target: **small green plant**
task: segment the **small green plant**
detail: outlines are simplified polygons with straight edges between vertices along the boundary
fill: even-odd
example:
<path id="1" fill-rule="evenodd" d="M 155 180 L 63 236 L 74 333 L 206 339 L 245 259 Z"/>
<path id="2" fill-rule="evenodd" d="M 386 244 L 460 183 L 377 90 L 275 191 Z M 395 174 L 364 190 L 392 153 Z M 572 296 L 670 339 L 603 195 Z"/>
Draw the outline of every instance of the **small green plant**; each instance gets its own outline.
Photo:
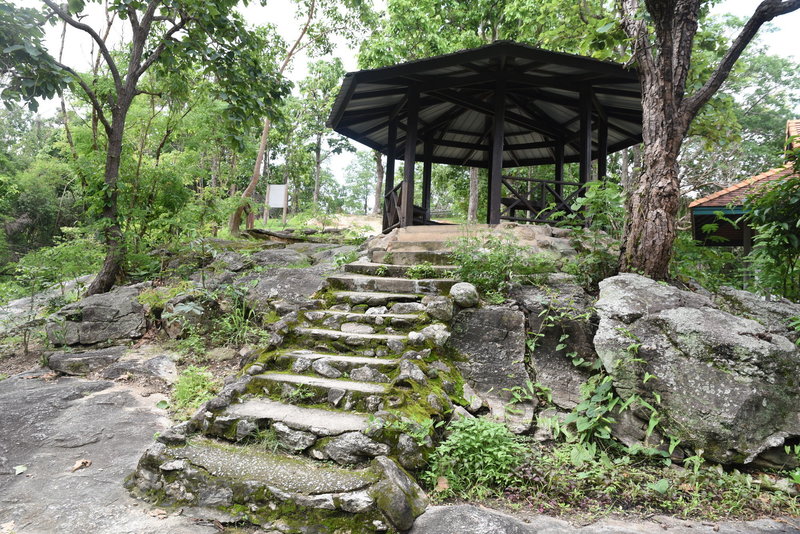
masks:
<path id="1" fill-rule="evenodd" d="M 388 275 L 388 270 L 385 266 L 381 266 L 377 268 L 376 267 L 375 274 L 377 276 L 384 277 Z"/>
<path id="2" fill-rule="evenodd" d="M 790 318 L 788 322 L 790 328 L 796 332 L 799 338 L 795 341 L 795 344 L 800 345 L 800 316 L 795 316 Z"/>
<path id="3" fill-rule="evenodd" d="M 0 373 L 0 381 L 4 380 L 9 378 L 9 375 L 4 373 Z"/>
<path id="4" fill-rule="evenodd" d="M 440 428 L 444 423 L 443 421 L 435 421 L 431 419 L 424 419 L 418 422 L 405 417 L 400 418 L 387 421 L 382 423 L 382 427 L 384 431 L 395 432 L 409 435 L 421 447 L 428 446 L 430 442 L 430 438 L 436 429 Z M 369 421 L 370 425 L 374 424 L 375 420 L 374 416 L 370 416 Z"/>
<path id="5" fill-rule="evenodd" d="M 290 404 L 305 402 L 315 397 L 314 391 L 309 387 L 303 384 L 300 384 L 292 388 L 286 390 L 281 394 L 281 399 Z"/>
<path id="6" fill-rule="evenodd" d="M 174 411 L 178 417 L 187 417 L 204 403 L 212 398 L 218 392 L 220 384 L 206 368 L 190 365 L 180 373 L 174 387 L 173 396 L 172 394 Z"/>
<path id="7" fill-rule="evenodd" d="M 426 261 L 409 267 L 406 272 L 406 277 L 412 279 L 416 279 L 437 278 L 437 271 L 431 263 Z"/>
<path id="8" fill-rule="evenodd" d="M 514 283 L 529 283 L 536 280 L 536 276 L 555 271 L 556 265 L 553 257 L 543 253 L 533 254 L 522 246 L 512 237 L 494 234 L 462 237 L 453 244 L 453 260 L 457 267 L 454 274 L 455 278 L 474 284 L 483 295 L 490 296 L 494 301 L 498 301 Z"/>
<path id="9" fill-rule="evenodd" d="M 350 252 L 335 254 L 333 264 L 336 269 L 341 269 L 345 265 L 356 261 L 359 257 L 359 252 L 355 250 Z"/>
<path id="10" fill-rule="evenodd" d="M 526 459 L 527 449 L 505 425 L 485 418 L 464 419 L 451 423 L 449 427 L 450 436 L 437 447 L 430 459 L 428 471 L 422 476 L 431 486 L 438 485 L 441 476 L 446 480 L 449 494 L 465 497 L 473 495 L 487 495 L 504 489 L 518 480 L 515 471 Z"/>

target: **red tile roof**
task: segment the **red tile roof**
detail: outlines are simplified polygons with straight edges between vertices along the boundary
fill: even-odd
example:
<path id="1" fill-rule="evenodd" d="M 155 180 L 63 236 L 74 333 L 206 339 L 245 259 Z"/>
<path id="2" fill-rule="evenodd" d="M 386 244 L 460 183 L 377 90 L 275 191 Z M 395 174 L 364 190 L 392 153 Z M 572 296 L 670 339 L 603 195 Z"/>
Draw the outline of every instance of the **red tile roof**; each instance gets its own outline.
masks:
<path id="1" fill-rule="evenodd" d="M 790 138 L 794 138 L 791 144 L 790 149 L 800 149 L 800 119 L 795 119 L 787 121 L 786 132 L 786 137 L 787 143 Z"/>
<path id="2" fill-rule="evenodd" d="M 723 207 L 728 205 L 741 206 L 746 196 L 756 191 L 757 188 L 769 182 L 787 177 L 793 174 L 793 164 L 787 163 L 785 166 L 773 169 L 752 177 L 702 198 L 695 200 L 688 206 L 691 208 L 702 206 L 703 207 Z"/>

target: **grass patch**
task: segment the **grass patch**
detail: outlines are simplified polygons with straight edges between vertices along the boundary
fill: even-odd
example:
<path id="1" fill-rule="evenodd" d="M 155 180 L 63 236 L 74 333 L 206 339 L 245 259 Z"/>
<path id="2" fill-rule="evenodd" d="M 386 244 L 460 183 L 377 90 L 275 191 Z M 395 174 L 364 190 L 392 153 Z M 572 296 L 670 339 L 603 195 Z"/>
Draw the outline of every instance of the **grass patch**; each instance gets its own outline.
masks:
<path id="1" fill-rule="evenodd" d="M 220 388 L 220 384 L 206 368 L 191 365 L 181 372 L 175 384 L 172 396 L 175 415 L 181 419 L 187 418 L 205 402 L 213 398 Z"/>

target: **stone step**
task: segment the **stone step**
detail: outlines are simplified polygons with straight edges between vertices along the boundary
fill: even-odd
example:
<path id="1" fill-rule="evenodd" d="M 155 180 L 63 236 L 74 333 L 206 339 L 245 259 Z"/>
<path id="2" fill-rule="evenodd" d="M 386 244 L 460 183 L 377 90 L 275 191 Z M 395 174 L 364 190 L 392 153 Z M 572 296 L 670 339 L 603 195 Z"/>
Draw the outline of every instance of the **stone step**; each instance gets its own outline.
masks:
<path id="1" fill-rule="evenodd" d="M 345 410 L 353 410 L 373 413 L 382 407 L 382 398 L 389 390 L 389 385 L 370 382 L 362 382 L 345 379 L 334 379 L 288 373 L 269 372 L 253 376 L 252 386 L 263 388 L 266 393 L 276 396 L 280 396 L 283 401 L 293 404 L 327 404 L 333 407 L 339 407 Z"/>
<path id="2" fill-rule="evenodd" d="M 377 276 L 404 277 L 411 265 L 397 265 L 381 263 L 363 262 L 353 262 L 344 266 L 345 272 L 367 275 Z M 431 265 L 431 268 L 444 279 L 445 275 L 454 271 L 458 267 L 454 265 Z"/>
<path id="3" fill-rule="evenodd" d="M 333 294 L 336 302 L 358 305 L 364 304 L 370 306 L 386 306 L 391 303 L 400 302 L 418 302 L 422 299 L 423 295 L 404 293 L 399 293 L 359 291 L 334 291 Z"/>
<path id="4" fill-rule="evenodd" d="M 295 327 L 293 332 L 301 336 L 309 336 L 316 339 L 335 341 L 342 341 L 349 345 L 357 347 L 377 343 L 399 342 L 404 344 L 407 340 L 407 336 L 402 334 L 353 333 L 330 329 L 320 328 Z"/>
<path id="5" fill-rule="evenodd" d="M 452 279 L 420 279 L 394 278 L 347 273 L 327 277 L 329 284 L 335 289 L 355 291 L 385 292 L 422 294 L 436 294 L 449 291 L 450 287 L 457 282 Z"/>
<path id="6" fill-rule="evenodd" d="M 474 234 L 478 232 L 487 231 L 494 227 L 487 224 L 444 224 L 440 225 L 420 225 L 410 226 L 400 229 L 397 233 L 398 240 L 408 237 L 416 236 L 420 234 L 443 235 L 451 234 Z"/>
<path id="7" fill-rule="evenodd" d="M 450 252 L 446 251 L 393 251 L 375 250 L 370 252 L 371 262 L 410 266 L 427 262 L 433 265 L 448 265 L 452 264 L 452 256 Z"/>
<path id="8" fill-rule="evenodd" d="M 251 424 L 247 429 L 251 431 L 255 428 L 263 429 L 280 422 L 292 430 L 315 434 L 311 439 L 339 435 L 349 432 L 363 432 L 367 430 L 369 421 L 366 415 L 329 409 L 303 407 L 263 398 L 253 398 L 243 402 L 231 405 L 208 421 L 206 434 L 229 439 L 243 439 L 249 433 L 238 424 L 243 420 Z"/>
<path id="9" fill-rule="evenodd" d="M 140 460 L 136 470 L 125 484 L 137 495 L 160 505 L 185 508 L 193 517 L 228 522 L 249 521 L 270 530 L 277 520 L 293 532 L 308 524 L 350 524 L 352 531 L 369 532 L 390 528 L 407 531 L 427 506 L 427 499 L 421 489 L 387 456 L 377 457 L 369 467 L 359 469 L 339 467 L 304 458 L 266 451 L 254 445 L 240 446 L 221 443 L 198 437 L 180 445 L 167 446 L 159 441 L 150 446 Z M 295 511 L 287 515 L 287 508 Z"/>
<path id="10" fill-rule="evenodd" d="M 453 250 L 448 241 L 434 240 L 436 241 L 423 241 L 415 240 L 413 241 L 395 241 L 389 244 L 387 248 L 387 252 L 424 252 L 447 251 Z"/>
<path id="11" fill-rule="evenodd" d="M 289 366 L 302 367 L 303 364 L 295 365 L 298 360 L 308 360 L 312 365 L 317 362 L 324 362 L 341 372 L 349 372 L 357 368 L 367 367 L 382 372 L 390 371 L 398 366 L 399 359 L 322 353 L 309 350 L 295 349 L 297 350 L 283 351 L 277 354 L 275 358 L 276 363 L 280 363 L 289 364 Z M 317 370 L 312 367 L 308 368 Z"/>
<path id="12" fill-rule="evenodd" d="M 304 312 L 305 319 L 313 323 L 318 323 L 329 328 L 341 328 L 344 323 L 355 323 L 378 326 L 389 326 L 399 328 L 406 328 L 426 322 L 426 318 L 422 314 L 404 313 L 369 313 L 371 314 L 353 311 L 323 310 L 311 310 Z"/>

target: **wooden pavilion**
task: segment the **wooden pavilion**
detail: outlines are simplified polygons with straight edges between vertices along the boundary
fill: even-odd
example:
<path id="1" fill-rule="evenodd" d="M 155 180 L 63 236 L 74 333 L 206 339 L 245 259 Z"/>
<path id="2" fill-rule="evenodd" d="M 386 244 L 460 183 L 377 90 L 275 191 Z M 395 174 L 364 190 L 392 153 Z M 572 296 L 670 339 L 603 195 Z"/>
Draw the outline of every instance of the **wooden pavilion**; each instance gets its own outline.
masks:
<path id="1" fill-rule="evenodd" d="M 547 51 L 508 41 L 499 41 L 482 47 L 376 69 L 347 73 L 329 118 L 327 125 L 342 134 L 387 155 L 383 231 L 416 224 L 435 224 L 430 217 L 432 163 L 440 163 L 489 169 L 487 224 L 497 224 L 502 220 L 549 222 L 555 212 L 571 213 L 570 207 L 592 177 L 593 160 L 597 160 L 597 177 L 606 177 L 606 155 L 641 142 L 642 119 L 640 86 L 636 72 L 618 64 L 572 55 Z M 552 165 L 555 170 L 551 179 L 504 177 L 503 168 Z M 413 206 L 415 182 L 414 162 L 423 161 L 422 206 Z M 564 164 L 579 163 L 578 181 L 565 181 Z M 395 160 L 404 160 L 403 180 L 395 184 Z M 534 182 L 539 191 L 535 194 L 517 183 Z"/>

